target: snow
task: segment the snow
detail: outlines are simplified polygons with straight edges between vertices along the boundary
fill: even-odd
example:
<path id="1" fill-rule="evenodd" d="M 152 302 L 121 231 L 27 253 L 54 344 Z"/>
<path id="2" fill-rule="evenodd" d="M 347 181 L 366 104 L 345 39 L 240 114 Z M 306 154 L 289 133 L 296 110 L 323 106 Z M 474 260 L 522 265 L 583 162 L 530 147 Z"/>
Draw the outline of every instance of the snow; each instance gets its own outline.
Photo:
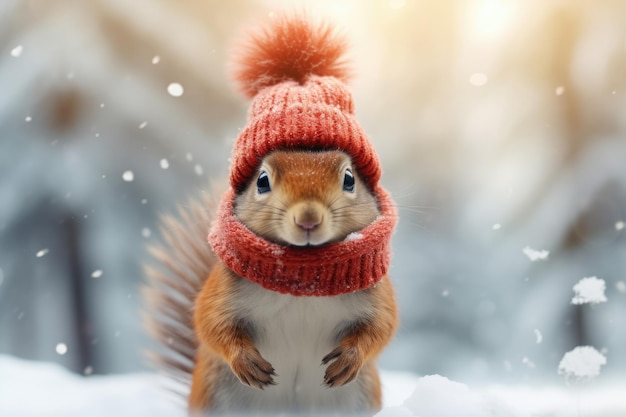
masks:
<path id="1" fill-rule="evenodd" d="M 45 248 L 40 250 L 36 253 L 36 257 L 39 258 L 40 258 L 48 254 L 49 250 L 48 248 Z"/>
<path id="2" fill-rule="evenodd" d="M 146 227 L 147 228 L 143 228 L 141 233 L 144 238 L 149 238 L 151 235 L 151 231 L 150 229 Z"/>
<path id="3" fill-rule="evenodd" d="M 157 55 L 153 57 L 151 62 L 153 63 L 151 64 L 158 64 L 160 61 L 160 56 Z"/>
<path id="4" fill-rule="evenodd" d="M 362 234 L 357 232 L 353 232 L 353 233 L 348 234 L 345 239 L 346 243 L 347 242 L 359 240 L 363 238 L 363 236 Z"/>
<path id="5" fill-rule="evenodd" d="M 539 329 L 534 329 L 534 331 L 536 339 L 536 344 L 541 344 L 543 340 L 543 336 Z"/>
<path id="6" fill-rule="evenodd" d="M 165 170 L 169 168 L 169 161 L 165 158 L 164 158 L 160 160 L 160 167 Z"/>
<path id="7" fill-rule="evenodd" d="M 536 364 L 531 360 L 527 357 L 523 357 L 522 360 L 522 364 L 526 365 L 528 368 L 532 369 L 536 368 Z"/>
<path id="8" fill-rule="evenodd" d="M 605 294 L 606 285 L 605 281 L 594 276 L 595 277 L 586 277 L 580 280 L 573 288 L 575 295 L 570 302 L 573 304 L 584 304 L 588 303 L 593 304 L 601 303 L 607 301 Z"/>
<path id="9" fill-rule="evenodd" d="M 626 413 L 625 383 L 610 386 L 590 385 L 571 387 L 564 386 L 518 387 L 494 386 L 480 389 L 437 375 L 419 377 L 410 373 L 381 371 L 384 408 L 376 416 L 381 417 L 415 416 L 424 417 L 531 417 L 535 416 L 556 417 L 582 416 L 589 417 L 623 417 Z M 182 417 L 186 416 L 183 401 L 168 393 L 165 387 L 173 385 L 159 375 L 146 373 L 102 376 L 92 375 L 93 368 L 88 366 L 83 372 L 86 376 L 75 375 L 56 364 L 28 361 L 0 354 L 0 374 L 2 378 L 0 385 L 0 416 L 24 417 L 39 416 L 59 417 L 106 416 L 129 416 L 140 415 Z M 581 353 L 567 357 L 574 359 L 565 366 L 584 374 L 594 373 L 595 369 L 580 358 L 595 359 L 596 366 L 601 355 L 587 346 L 573 350 Z"/>
<path id="10" fill-rule="evenodd" d="M 203 168 L 200 164 L 196 164 L 194 167 L 194 172 L 199 176 L 203 175 Z"/>
<path id="11" fill-rule="evenodd" d="M 181 84 L 177 83 L 170 83 L 167 88 L 167 90 L 170 95 L 174 97 L 179 97 L 183 95 L 184 91 L 184 90 Z"/>
<path id="12" fill-rule="evenodd" d="M 155 416 L 186 416 L 181 407 L 175 404 L 159 386 L 160 378 L 150 374 L 81 377 L 70 373 L 58 365 L 54 364 L 28 361 L 0 355 L 0 373 L 2 377 L 0 385 L 0 416 L 25 417 L 71 417 L 88 416 L 95 417 L 144 415 Z"/>
<path id="13" fill-rule="evenodd" d="M 144 129 L 148 124 L 148 122 L 147 121 L 143 121 L 138 127 L 140 128 L 138 129 Z"/>
<path id="14" fill-rule="evenodd" d="M 557 88 L 556 86 L 555 93 L 558 96 L 564 95 L 563 94 L 566 89 L 562 86 L 558 86 Z"/>
<path id="15" fill-rule="evenodd" d="M 64 343 L 58 343 L 56 346 L 55 351 L 56 349 L 57 354 L 61 355 L 65 355 L 67 353 L 68 349 L 66 344 Z"/>
<path id="16" fill-rule="evenodd" d="M 480 397 L 471 392 L 467 385 L 452 381 L 444 377 L 437 375 L 430 375 L 419 379 L 413 392 L 410 397 L 406 400 L 404 405 L 415 415 L 422 415 L 432 417 L 454 416 L 473 417 L 481 417 L 485 415 L 483 411 L 483 405 Z M 450 401 L 453 397 L 455 401 Z"/>
<path id="17" fill-rule="evenodd" d="M 527 246 L 522 250 L 525 255 L 533 262 L 540 260 L 545 260 L 547 259 L 549 255 L 549 251 L 545 250 L 536 250 L 530 247 L 531 246 Z"/>
<path id="18" fill-rule="evenodd" d="M 128 170 L 124 172 L 122 176 L 123 180 L 127 182 L 132 182 L 134 179 L 134 175 L 133 171 Z"/>
<path id="19" fill-rule="evenodd" d="M 493 225 L 492 228 L 493 230 L 497 230 L 501 229 L 501 224 L 497 223 Z"/>
<path id="20" fill-rule="evenodd" d="M 594 347 L 588 346 L 578 346 L 564 355 L 558 366 L 558 373 L 570 378 L 585 379 L 595 378 L 595 377 L 599 376 L 601 366 L 606 365 L 607 361 L 606 357 L 599 352 Z"/>
<path id="21" fill-rule="evenodd" d="M 23 51 L 23 46 L 21 45 L 19 45 L 17 46 L 11 50 L 11 56 L 16 57 L 22 56 L 21 55 Z"/>
<path id="22" fill-rule="evenodd" d="M 615 286 L 618 291 L 622 293 L 626 293 L 626 283 L 623 281 L 620 281 L 616 282 Z M 0 277 L 2 276 L 1 271 L 0 269 Z M 1 279 L 0 281 L 1 283 Z"/>
<path id="23" fill-rule="evenodd" d="M 615 229 L 619 231 L 623 229 L 624 229 L 625 225 L 624 221 L 619 221 L 615 223 Z"/>
<path id="24" fill-rule="evenodd" d="M 91 275 L 92 278 L 99 278 L 103 275 L 103 271 L 101 270 L 94 270 Z"/>

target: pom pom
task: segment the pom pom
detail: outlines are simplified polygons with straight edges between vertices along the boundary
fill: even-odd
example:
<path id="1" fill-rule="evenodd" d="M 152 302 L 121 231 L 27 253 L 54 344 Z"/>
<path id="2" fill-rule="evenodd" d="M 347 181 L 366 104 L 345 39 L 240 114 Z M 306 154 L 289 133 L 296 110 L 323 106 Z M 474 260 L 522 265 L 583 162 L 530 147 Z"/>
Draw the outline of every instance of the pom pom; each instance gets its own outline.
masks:
<path id="1" fill-rule="evenodd" d="M 289 80 L 303 84 L 310 75 L 331 76 L 347 82 L 350 76 L 344 55 L 347 48 L 346 40 L 335 33 L 328 24 L 314 24 L 302 16 L 279 16 L 272 18 L 270 24 L 258 31 L 251 33 L 246 41 L 239 46 L 233 61 L 233 77 L 242 93 L 252 99 L 261 89 Z"/>

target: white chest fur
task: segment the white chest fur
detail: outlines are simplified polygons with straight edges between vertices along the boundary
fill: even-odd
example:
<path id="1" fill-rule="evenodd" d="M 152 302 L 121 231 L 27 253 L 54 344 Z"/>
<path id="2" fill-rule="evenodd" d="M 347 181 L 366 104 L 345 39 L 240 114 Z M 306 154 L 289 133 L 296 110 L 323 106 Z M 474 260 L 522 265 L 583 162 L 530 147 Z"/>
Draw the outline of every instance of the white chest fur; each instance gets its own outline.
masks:
<path id="1" fill-rule="evenodd" d="M 267 387 L 263 390 L 254 389 L 234 381 L 230 395 L 235 394 L 239 402 L 254 409 L 291 409 L 304 410 L 327 409 L 364 409 L 368 400 L 363 383 L 359 379 L 342 387 L 329 388 L 324 383 L 325 366 L 321 365 L 322 358 L 337 346 L 339 333 L 349 324 L 360 318 L 368 317 L 372 312 L 371 298 L 362 293 L 358 293 L 327 297 L 297 297 L 266 290 L 258 285 L 245 281 L 241 286 L 235 307 L 237 316 L 243 317 L 253 324 L 255 330 L 254 341 L 261 355 L 272 364 L 277 374 L 275 378 L 276 385 Z"/>

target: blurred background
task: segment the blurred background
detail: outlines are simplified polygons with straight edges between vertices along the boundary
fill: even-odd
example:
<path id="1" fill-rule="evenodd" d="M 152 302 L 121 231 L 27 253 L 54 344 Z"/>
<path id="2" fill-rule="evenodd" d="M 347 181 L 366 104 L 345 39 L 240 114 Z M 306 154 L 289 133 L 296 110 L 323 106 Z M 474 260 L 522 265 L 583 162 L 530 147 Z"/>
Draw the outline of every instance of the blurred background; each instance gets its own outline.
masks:
<path id="1" fill-rule="evenodd" d="M 564 353 L 579 345 L 592 345 L 608 358 L 601 379 L 626 376 L 626 7 L 626 1 L 386 0 L 288 1 L 218 0 L 1 0 L 0 5 L 0 352 L 26 358 L 57 362 L 80 374 L 124 373 L 148 369 L 141 352 L 152 346 L 140 323 L 142 265 L 148 258 L 144 248 L 158 240 L 158 216 L 208 189 L 210 181 L 226 177 L 232 142 L 245 122 L 247 103 L 233 92 L 225 67 L 230 45 L 246 28 L 285 8 L 306 9 L 335 23 L 350 40 L 356 77 L 352 84 L 358 118 L 379 152 L 384 168 L 383 182 L 399 204 L 401 220 L 394 238 L 392 274 L 401 310 L 401 329 L 380 360 L 381 367 L 424 374 L 438 373 L 463 382 L 561 382 L 556 368 Z M 605 280 L 608 303 L 572 306 L 573 284 L 590 275 Z M 533 262 L 523 250 L 527 247 L 550 255 Z"/>

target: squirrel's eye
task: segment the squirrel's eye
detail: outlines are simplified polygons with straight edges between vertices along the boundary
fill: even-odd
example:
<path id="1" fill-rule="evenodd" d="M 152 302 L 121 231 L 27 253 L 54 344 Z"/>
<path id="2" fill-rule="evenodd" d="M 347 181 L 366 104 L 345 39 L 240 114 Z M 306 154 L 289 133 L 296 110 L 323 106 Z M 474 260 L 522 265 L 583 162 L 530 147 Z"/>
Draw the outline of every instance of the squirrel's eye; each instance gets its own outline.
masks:
<path id="1" fill-rule="evenodd" d="M 355 181 L 354 177 L 352 173 L 349 169 L 347 169 L 344 175 L 343 190 L 346 191 L 350 192 L 354 192 L 355 186 Z"/>
<path id="2" fill-rule="evenodd" d="M 259 176 L 256 184 L 258 193 L 261 194 L 271 191 L 270 183 L 268 175 L 264 170 Z"/>

